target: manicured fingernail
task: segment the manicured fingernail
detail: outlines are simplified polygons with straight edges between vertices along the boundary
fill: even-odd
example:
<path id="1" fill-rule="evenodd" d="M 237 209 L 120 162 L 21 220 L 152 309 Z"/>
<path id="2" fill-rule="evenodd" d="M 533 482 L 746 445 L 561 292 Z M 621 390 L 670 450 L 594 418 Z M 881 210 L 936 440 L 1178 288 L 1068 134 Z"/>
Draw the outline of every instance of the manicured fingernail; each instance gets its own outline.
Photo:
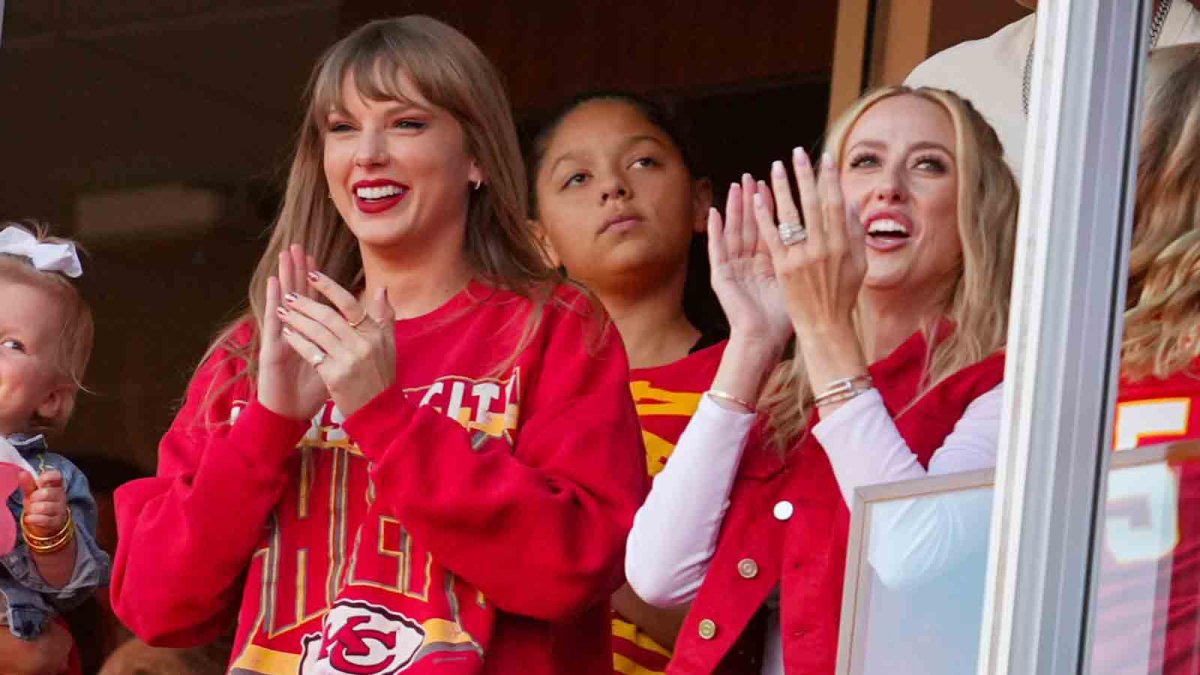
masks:
<path id="1" fill-rule="evenodd" d="M 293 332 L 288 326 L 284 326 L 282 329 L 282 333 L 289 336 L 293 334 Z"/>
<path id="2" fill-rule="evenodd" d="M 828 168 L 834 167 L 833 159 L 830 153 L 827 152 L 822 154 L 821 162 L 823 167 Z"/>
<path id="3" fill-rule="evenodd" d="M 750 173 L 747 172 L 742 174 L 742 183 L 748 183 L 746 182 L 752 183 L 753 179 Z"/>
<path id="4" fill-rule="evenodd" d="M 284 296 L 285 301 L 289 303 L 295 303 L 298 299 L 299 296 L 294 292 L 290 292 Z"/>
<path id="5" fill-rule="evenodd" d="M 320 281 L 321 277 L 320 273 L 314 270 L 315 271 L 310 271 L 307 275 L 308 279 L 312 282 L 316 282 Z"/>
<path id="6" fill-rule="evenodd" d="M 733 182 L 735 183 L 731 183 L 730 188 L 730 190 L 737 190 L 741 187 L 739 183 Z"/>
<path id="7" fill-rule="evenodd" d="M 761 192 L 756 192 L 753 196 L 753 201 L 756 206 L 761 206 L 763 203 L 763 196 Z"/>
<path id="8" fill-rule="evenodd" d="M 276 308 L 276 314 L 282 318 L 286 318 L 289 311 L 285 308 L 281 306 Z"/>
<path id="9" fill-rule="evenodd" d="M 767 185 L 765 181 L 761 180 L 757 181 L 757 186 L 759 190 L 765 190 L 767 189 Z"/>
<path id="10" fill-rule="evenodd" d="M 772 164 L 771 169 L 773 174 L 778 175 L 783 175 L 785 171 L 783 165 L 781 161 L 776 160 Z"/>

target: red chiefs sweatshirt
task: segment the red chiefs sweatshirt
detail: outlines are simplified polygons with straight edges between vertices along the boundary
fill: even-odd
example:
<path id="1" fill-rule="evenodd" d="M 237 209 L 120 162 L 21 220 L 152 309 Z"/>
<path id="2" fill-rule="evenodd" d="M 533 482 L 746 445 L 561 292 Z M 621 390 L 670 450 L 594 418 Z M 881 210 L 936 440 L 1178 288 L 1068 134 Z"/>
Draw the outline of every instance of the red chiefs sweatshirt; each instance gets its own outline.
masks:
<path id="1" fill-rule="evenodd" d="M 397 382 L 347 419 L 330 401 L 310 423 L 279 417 L 252 399 L 247 378 L 224 387 L 245 365 L 221 350 L 199 368 L 185 404 L 161 444 L 157 477 L 131 482 L 116 493 L 119 542 L 111 588 L 115 612 L 137 635 L 152 644 L 178 646 L 206 643 L 237 621 L 231 673 L 611 673 L 607 596 L 620 585 L 625 536 L 647 488 L 645 459 L 622 346 L 600 311 L 577 290 L 561 286 L 543 310 L 526 348 L 512 358 L 535 304 L 512 293 L 475 283 L 432 314 L 396 322 Z M 234 339 L 250 337 L 246 327 Z"/>

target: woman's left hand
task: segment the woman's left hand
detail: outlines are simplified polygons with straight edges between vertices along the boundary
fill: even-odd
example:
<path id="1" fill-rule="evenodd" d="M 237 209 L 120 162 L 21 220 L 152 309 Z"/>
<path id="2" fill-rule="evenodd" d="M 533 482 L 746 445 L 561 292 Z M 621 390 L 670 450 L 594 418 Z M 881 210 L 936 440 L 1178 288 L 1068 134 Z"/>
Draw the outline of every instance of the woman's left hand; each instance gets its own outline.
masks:
<path id="1" fill-rule="evenodd" d="M 394 314 L 385 290 L 381 289 L 366 307 L 351 293 L 323 274 L 314 272 L 309 275 L 309 284 L 333 304 L 333 308 L 294 292 L 283 299 L 287 310 L 281 317 L 285 325 L 284 338 L 299 355 L 314 365 L 338 408 L 344 415 L 349 416 L 390 386 L 396 378 L 396 355 L 394 333 Z"/>
<path id="2" fill-rule="evenodd" d="M 863 376 L 867 371 L 867 362 L 854 325 L 853 314 L 866 272 L 865 233 L 861 224 L 847 216 L 836 168 L 826 155 L 818 181 L 804 152 L 797 148 L 793 157 L 806 235 L 788 245 L 784 243 L 770 211 L 762 199 L 756 201 L 755 214 L 760 226 L 760 234 L 767 242 L 776 274 L 780 281 L 797 336 L 797 347 L 816 392 L 821 393 L 840 379 Z M 779 161 L 771 169 L 776 211 L 782 223 L 800 223 L 800 215 L 793 202 L 786 172 Z M 841 402 L 822 407 L 822 414 L 830 414 L 840 407 Z"/>
<path id="3" fill-rule="evenodd" d="M 804 150 L 797 148 L 793 155 L 793 164 L 799 191 L 803 218 L 794 203 L 787 173 L 781 162 L 774 162 L 771 174 L 775 208 L 780 223 L 802 224 L 807 237 L 790 245 L 784 244 L 770 208 L 761 200 L 756 200 L 755 211 L 761 235 L 767 242 L 775 272 L 780 281 L 797 335 L 802 339 L 807 335 L 823 335 L 852 328 L 852 315 L 866 272 L 865 231 L 856 218 L 848 218 L 836 168 L 826 154 L 818 179 Z"/>

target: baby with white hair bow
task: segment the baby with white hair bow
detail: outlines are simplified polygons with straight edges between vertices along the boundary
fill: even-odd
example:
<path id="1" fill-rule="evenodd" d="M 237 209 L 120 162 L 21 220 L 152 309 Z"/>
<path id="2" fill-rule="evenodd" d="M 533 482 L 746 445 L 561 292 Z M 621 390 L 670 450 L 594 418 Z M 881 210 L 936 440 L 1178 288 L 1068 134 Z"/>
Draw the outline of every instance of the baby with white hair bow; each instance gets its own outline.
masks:
<path id="1" fill-rule="evenodd" d="M 74 242 L 49 236 L 44 229 L 0 222 L 0 488 L 6 507 L 0 513 L 0 582 L 0 664 L 16 672 L 65 672 L 74 643 L 57 613 L 84 600 L 109 577 L 111 562 L 95 541 L 96 507 L 85 476 L 67 458 L 48 452 L 46 436 L 60 431 L 70 416 L 91 351 L 93 335 L 92 313 L 73 281 L 83 273 Z M 17 477 L 16 490 L 11 482 L 14 472 Z"/>

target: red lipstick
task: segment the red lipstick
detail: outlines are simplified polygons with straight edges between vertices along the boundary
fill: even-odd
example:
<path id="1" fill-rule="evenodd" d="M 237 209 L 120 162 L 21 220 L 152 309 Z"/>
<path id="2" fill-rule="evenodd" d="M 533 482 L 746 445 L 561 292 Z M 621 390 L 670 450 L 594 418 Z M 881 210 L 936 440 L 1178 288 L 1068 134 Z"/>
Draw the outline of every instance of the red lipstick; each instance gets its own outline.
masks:
<path id="1" fill-rule="evenodd" d="M 409 192 L 409 187 L 395 181 L 387 179 L 372 179 L 355 182 L 352 186 L 352 196 L 357 209 L 361 212 L 367 214 L 378 214 L 389 210 L 401 202 Z"/>

